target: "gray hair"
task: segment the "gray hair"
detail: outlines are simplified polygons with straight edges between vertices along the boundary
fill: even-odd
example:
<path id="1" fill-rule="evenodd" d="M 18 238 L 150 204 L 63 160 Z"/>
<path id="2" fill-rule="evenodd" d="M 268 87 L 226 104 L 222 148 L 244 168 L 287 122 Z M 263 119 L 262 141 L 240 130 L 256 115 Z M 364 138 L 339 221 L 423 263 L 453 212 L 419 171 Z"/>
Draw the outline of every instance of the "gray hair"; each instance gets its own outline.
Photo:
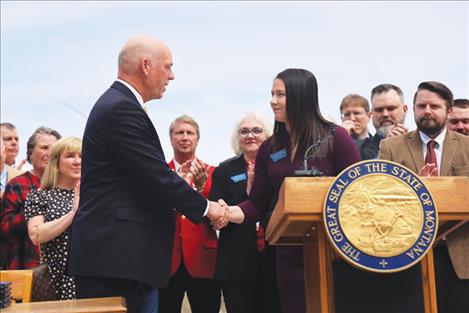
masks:
<path id="1" fill-rule="evenodd" d="M 381 84 L 374 87 L 371 92 L 371 98 L 370 96 L 371 102 L 374 96 L 374 95 L 384 93 L 393 90 L 398 94 L 401 104 L 401 105 L 404 104 L 404 96 L 402 90 L 397 86 L 392 84 L 386 83 L 388 84 Z"/>
<path id="2" fill-rule="evenodd" d="M 41 126 L 41 127 L 37 128 L 27 141 L 27 160 L 30 164 L 31 162 L 31 156 L 34 148 L 36 147 L 38 138 L 41 135 L 50 135 L 54 136 L 58 139 L 57 140 L 61 139 L 61 136 L 57 131 L 50 128 Z"/>
<path id="3" fill-rule="evenodd" d="M 243 121 L 248 118 L 252 118 L 258 122 L 259 122 L 262 128 L 266 134 L 267 138 L 271 136 L 273 131 L 272 125 L 265 117 L 262 113 L 256 111 L 252 111 L 246 113 L 239 118 L 233 130 L 231 141 L 231 146 L 233 150 L 236 155 L 240 155 L 244 152 L 242 152 L 239 144 L 238 133 L 239 128 Z"/>
<path id="4" fill-rule="evenodd" d="M 16 130 L 16 127 L 12 124 L 8 122 L 2 122 L 4 123 L 0 123 L 0 127 L 4 127 L 10 130 Z"/>

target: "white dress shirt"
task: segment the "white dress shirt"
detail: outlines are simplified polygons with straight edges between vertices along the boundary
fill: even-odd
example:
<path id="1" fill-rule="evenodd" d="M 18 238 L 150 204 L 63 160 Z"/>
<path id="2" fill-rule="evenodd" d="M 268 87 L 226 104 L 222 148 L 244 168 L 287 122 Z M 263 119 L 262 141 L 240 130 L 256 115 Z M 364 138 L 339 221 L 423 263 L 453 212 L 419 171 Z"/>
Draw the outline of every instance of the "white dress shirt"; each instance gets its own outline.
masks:
<path id="1" fill-rule="evenodd" d="M 443 144 L 446 134 L 446 128 L 444 128 L 442 132 L 435 138 L 433 140 L 436 141 L 436 145 L 434 147 L 435 152 L 437 160 L 438 176 L 440 175 L 441 163 Z M 423 151 L 424 159 L 426 158 L 427 150 L 427 145 L 430 140 L 432 140 L 433 139 L 431 138 L 421 131 L 419 131 L 420 137 L 423 143 L 422 147 Z"/>

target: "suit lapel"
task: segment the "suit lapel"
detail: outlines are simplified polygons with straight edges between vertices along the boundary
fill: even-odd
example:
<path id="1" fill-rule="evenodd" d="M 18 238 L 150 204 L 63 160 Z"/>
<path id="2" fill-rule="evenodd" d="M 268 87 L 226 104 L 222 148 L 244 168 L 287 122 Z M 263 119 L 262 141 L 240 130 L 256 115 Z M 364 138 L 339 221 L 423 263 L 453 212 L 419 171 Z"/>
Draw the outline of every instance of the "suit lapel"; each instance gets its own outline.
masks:
<path id="1" fill-rule="evenodd" d="M 409 134 L 407 142 L 408 147 L 413 160 L 414 165 L 415 169 L 411 169 L 416 173 L 424 166 L 424 161 L 423 150 L 422 146 L 423 144 L 420 138 L 418 131 L 413 131 L 413 132 Z"/>
<path id="2" fill-rule="evenodd" d="M 453 162 L 454 157 L 457 149 L 458 144 L 456 136 L 448 130 L 445 137 L 443 144 L 443 148 L 442 152 L 440 172 L 440 176 L 452 176 L 451 169 L 451 165 Z"/>

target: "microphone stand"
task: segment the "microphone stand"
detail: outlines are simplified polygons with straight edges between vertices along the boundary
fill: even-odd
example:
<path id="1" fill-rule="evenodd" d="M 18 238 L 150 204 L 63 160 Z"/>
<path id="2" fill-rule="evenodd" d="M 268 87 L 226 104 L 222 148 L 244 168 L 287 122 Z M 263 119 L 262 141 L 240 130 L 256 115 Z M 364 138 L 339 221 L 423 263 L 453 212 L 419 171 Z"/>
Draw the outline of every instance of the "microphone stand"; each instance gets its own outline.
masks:
<path id="1" fill-rule="evenodd" d="M 331 128 L 330 132 L 327 137 L 323 140 L 320 139 L 316 142 L 307 148 L 304 155 L 303 164 L 303 169 L 297 170 L 294 171 L 294 176 L 297 177 L 317 177 L 324 176 L 324 173 L 318 169 L 319 168 L 313 167 L 309 168 L 308 161 L 310 158 L 314 156 L 314 153 L 310 156 L 307 155 L 311 152 L 310 151 L 319 146 L 325 144 L 328 139 L 335 134 L 335 127 Z"/>

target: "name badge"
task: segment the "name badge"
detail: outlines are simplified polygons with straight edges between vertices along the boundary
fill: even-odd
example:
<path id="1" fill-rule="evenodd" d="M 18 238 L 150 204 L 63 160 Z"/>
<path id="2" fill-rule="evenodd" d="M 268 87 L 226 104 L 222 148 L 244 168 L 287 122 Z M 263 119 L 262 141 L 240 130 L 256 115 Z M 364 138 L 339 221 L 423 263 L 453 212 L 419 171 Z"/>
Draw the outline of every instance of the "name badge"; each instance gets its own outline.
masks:
<path id="1" fill-rule="evenodd" d="M 283 149 L 278 151 L 274 153 L 273 152 L 270 156 L 270 159 L 274 162 L 276 162 L 286 157 L 287 156 L 286 149 Z"/>
<path id="2" fill-rule="evenodd" d="M 235 183 L 237 183 L 241 181 L 247 180 L 247 178 L 246 173 L 242 173 L 242 174 L 235 175 L 230 177 L 231 180 Z"/>

